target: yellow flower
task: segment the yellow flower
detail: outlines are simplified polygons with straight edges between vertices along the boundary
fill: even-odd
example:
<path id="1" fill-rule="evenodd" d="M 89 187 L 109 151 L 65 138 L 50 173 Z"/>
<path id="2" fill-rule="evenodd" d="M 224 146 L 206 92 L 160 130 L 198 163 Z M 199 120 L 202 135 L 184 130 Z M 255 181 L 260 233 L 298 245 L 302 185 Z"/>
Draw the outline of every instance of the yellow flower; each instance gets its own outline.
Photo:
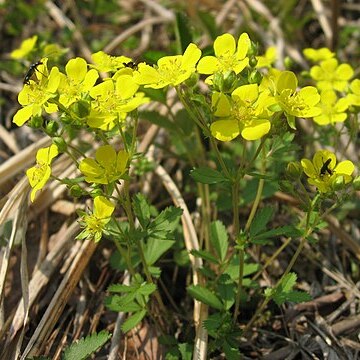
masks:
<path id="1" fill-rule="evenodd" d="M 267 49 L 264 56 L 258 56 L 256 57 L 257 61 L 256 68 L 269 67 L 271 67 L 274 62 L 276 61 L 277 57 L 276 51 L 276 47 L 272 46 Z"/>
<path id="2" fill-rule="evenodd" d="M 337 160 L 335 154 L 327 150 L 320 150 L 315 153 L 312 161 L 305 159 L 301 159 L 301 164 L 305 173 L 308 177 L 309 184 L 316 186 L 319 191 L 323 193 L 334 191 L 333 184 L 341 179 L 343 183 L 346 184 L 352 181 L 352 174 L 355 168 L 352 162 L 348 160 L 343 161 L 337 164 Z"/>
<path id="3" fill-rule="evenodd" d="M 338 99 L 335 91 L 331 90 L 326 90 L 320 93 L 320 98 L 321 96 L 320 102 L 317 106 L 321 109 L 321 114 L 313 118 L 316 123 L 320 125 L 324 125 L 333 124 L 337 122 L 344 122 L 347 117 L 346 111 L 348 107 L 348 101 L 346 98 L 342 98 Z"/>
<path id="4" fill-rule="evenodd" d="M 43 109 L 48 113 L 52 113 L 57 111 L 57 107 L 55 104 L 47 102 L 52 98 L 56 97 L 56 92 L 60 82 L 60 74 L 57 67 L 53 67 L 49 73 L 47 67 L 47 58 L 41 60 L 41 62 L 35 72 L 38 81 L 29 80 L 29 84 L 25 84 L 18 96 L 18 101 L 24 107 L 18 110 L 13 119 L 13 122 L 19 126 L 21 126 L 29 119 L 33 116 L 41 116 Z"/>
<path id="5" fill-rule="evenodd" d="M 80 222 L 80 225 L 85 228 L 77 237 L 77 239 L 81 239 L 92 238 L 96 242 L 100 241 L 102 237 L 103 233 L 107 233 L 105 227 L 111 219 L 112 213 L 114 212 L 115 206 L 112 202 L 105 197 L 101 196 L 97 196 L 94 200 L 94 209 L 92 214 L 84 214 Z"/>
<path id="6" fill-rule="evenodd" d="M 169 85 L 173 86 L 177 86 L 187 80 L 195 71 L 196 64 L 201 56 L 201 51 L 194 43 L 190 43 L 185 51 L 183 55 L 167 56 L 160 58 L 157 63 L 157 67 L 150 66 L 144 63 L 140 63 L 137 67 L 137 71 L 134 72 L 134 78 L 137 83 L 146 87 L 157 89 L 162 88 Z"/>
<path id="7" fill-rule="evenodd" d="M 315 106 L 320 101 L 320 96 L 316 88 L 311 86 L 304 87 L 298 91 L 297 89 L 298 81 L 295 74 L 290 71 L 283 71 L 277 76 L 275 98 L 277 102 L 287 115 L 306 118 L 320 115 L 321 109 Z"/>
<path id="8" fill-rule="evenodd" d="M 354 71 L 350 65 L 345 63 L 338 65 L 338 60 L 334 58 L 322 61 L 319 65 L 313 66 L 310 70 L 310 74 L 313 79 L 317 81 L 317 85 L 318 89 L 323 90 L 329 90 L 333 89 L 339 91 L 343 91 L 348 87 L 348 82 L 352 77 L 354 75 Z"/>
<path id="9" fill-rule="evenodd" d="M 132 60 L 131 58 L 124 56 L 113 56 L 109 55 L 102 51 L 99 51 L 99 52 L 92 54 L 91 57 L 94 63 L 93 67 L 94 67 L 100 72 L 115 72 L 119 70 L 120 69 L 125 67 L 127 63 L 131 62 Z"/>
<path id="10" fill-rule="evenodd" d="M 78 57 L 70 60 L 66 65 L 65 69 L 67 76 L 61 73 L 61 79 L 60 84 L 58 90 L 60 94 L 59 98 L 59 102 L 66 107 L 68 107 L 73 103 L 81 99 L 84 94 L 88 93 L 91 88 L 93 87 L 99 76 L 98 72 L 94 69 L 88 70 L 86 61 L 83 59 Z"/>
<path id="11" fill-rule="evenodd" d="M 54 157 L 58 156 L 58 149 L 56 145 L 52 144 L 50 147 L 39 149 L 36 156 L 36 166 L 29 168 L 26 172 L 30 185 L 32 189 L 30 197 L 31 201 L 33 202 L 35 198 L 36 192 L 44 187 L 50 177 L 51 173 L 51 163 Z"/>
<path id="12" fill-rule="evenodd" d="M 216 72 L 234 71 L 237 75 L 249 64 L 249 60 L 246 56 L 251 44 L 248 34 L 244 33 L 240 35 L 237 45 L 234 37 L 230 33 L 226 33 L 217 37 L 214 42 L 214 50 L 215 56 L 206 56 L 201 59 L 197 67 L 197 71 L 202 74 L 213 74 Z M 211 76 L 207 78 L 206 82 L 211 83 L 213 78 Z"/>
<path id="13" fill-rule="evenodd" d="M 330 59 L 334 57 L 335 53 L 330 51 L 330 49 L 323 47 L 324 48 L 316 49 L 310 48 L 306 48 L 302 51 L 305 57 L 313 62 L 319 62 L 321 61 Z"/>
<path id="14" fill-rule="evenodd" d="M 20 48 L 14 50 L 10 53 L 10 57 L 13 59 L 23 59 L 27 57 L 27 56 L 34 48 L 38 38 L 36 34 L 32 37 L 27 39 L 22 42 Z"/>
<path id="15" fill-rule="evenodd" d="M 91 103 L 91 110 L 87 120 L 88 125 L 91 127 L 98 128 L 104 130 L 111 130 L 115 125 L 117 120 L 121 122 L 125 120 L 127 113 L 131 112 L 143 104 L 149 102 L 149 98 L 144 97 L 144 93 L 137 93 L 139 86 L 130 75 L 121 75 L 116 78 L 116 80 L 110 79 L 104 81 L 98 85 L 94 86 L 89 92 L 90 96 L 94 99 Z"/>
<path id="16" fill-rule="evenodd" d="M 360 106 L 360 79 L 356 79 L 351 82 L 350 87 L 352 93 L 348 94 L 347 97 L 348 100 L 350 105 L 359 106 Z"/>
<path id="17" fill-rule="evenodd" d="M 104 184 L 108 184 L 113 182 L 117 180 L 123 176 L 127 168 L 129 156 L 127 152 L 123 150 L 117 153 L 111 145 L 100 146 L 97 150 L 95 155 L 95 159 L 87 158 L 81 161 L 79 167 L 80 171 L 85 175 L 85 180 L 89 183 Z"/>
<path id="18" fill-rule="evenodd" d="M 220 117 L 220 119 L 211 124 L 210 130 L 213 136 L 220 141 L 229 141 L 235 138 L 240 134 L 245 140 L 256 140 L 267 134 L 270 130 L 271 124 L 269 119 L 272 113 L 266 110 L 274 100 L 264 92 L 259 94 L 259 89 L 257 84 L 251 84 L 239 87 L 233 91 L 230 99 L 224 93 L 214 93 L 212 97 L 212 104 L 215 116 Z"/>

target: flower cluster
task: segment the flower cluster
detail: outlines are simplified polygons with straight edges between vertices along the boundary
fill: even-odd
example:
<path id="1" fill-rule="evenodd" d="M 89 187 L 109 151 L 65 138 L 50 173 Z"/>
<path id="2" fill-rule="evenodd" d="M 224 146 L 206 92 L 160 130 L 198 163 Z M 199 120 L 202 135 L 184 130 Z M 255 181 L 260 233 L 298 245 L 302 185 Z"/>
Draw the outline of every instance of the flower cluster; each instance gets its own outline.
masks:
<path id="1" fill-rule="evenodd" d="M 288 125 L 295 130 L 295 118 L 312 119 L 321 126 L 346 121 L 350 108 L 360 107 L 360 79 L 353 79 L 354 71 L 349 64 L 340 64 L 333 52 L 326 48 L 304 50 L 304 55 L 314 63 L 309 72 L 314 86 L 299 86 L 298 77 L 291 71 L 274 69 L 273 65 L 277 59 L 276 48 L 270 47 L 263 56 L 258 54 L 247 33 L 242 33 L 237 40 L 233 35 L 226 33 L 216 38 L 213 45 L 213 55 L 202 56 L 201 50 L 193 43 L 189 44 L 182 55 L 163 56 L 153 65 L 143 63 L 135 64 L 131 58 L 124 56 L 112 56 L 100 51 L 92 54 L 92 64 L 88 64 L 85 59 L 79 57 L 69 60 L 63 70 L 56 67 L 48 67 L 48 58 L 43 58 L 31 66 L 17 99 L 21 106 L 12 121 L 20 127 L 26 123 L 42 129 L 56 140 L 63 139 L 64 146 L 52 145 L 48 148 L 39 150 L 37 157 L 37 165 L 26 172 L 32 188 L 31 198 L 33 202 L 36 192 L 45 185 L 51 174 L 51 161 L 57 154 L 69 150 L 65 139 L 68 129 L 86 129 L 104 143 L 96 151 L 95 158 L 85 156 L 77 164 L 83 180 L 102 195 L 112 193 L 117 182 L 128 178 L 128 170 L 135 152 L 132 148 L 137 141 L 127 141 L 124 131 L 137 121 L 136 110 L 151 99 L 145 95 L 147 88 L 158 89 L 176 88 L 179 95 L 194 94 L 196 87 L 195 80 L 203 76 L 210 92 L 209 100 L 202 103 L 206 110 L 196 112 L 207 114 L 199 122 L 209 135 L 220 141 L 231 141 L 240 136 L 246 141 L 255 141 L 273 134 Z M 315 154 L 312 161 L 303 158 L 301 164 L 310 184 L 315 185 L 320 192 L 330 192 L 341 178 L 345 185 L 350 182 L 354 166 L 348 160 L 337 164 L 335 155 L 325 150 Z M 83 223 L 86 229 L 82 236 L 92 236 L 99 241 L 114 209 L 114 205 L 105 197 L 99 196 L 94 199 L 94 213 L 83 217 Z M 13 59 L 25 56 L 33 50 L 37 40 L 36 36 L 23 42 L 20 49 L 12 53 Z M 115 134 L 121 134 L 125 150 L 116 151 L 109 140 Z M 51 120 L 47 123 L 42 117 L 51 113 Z M 195 100 L 190 106 L 197 106 Z"/>

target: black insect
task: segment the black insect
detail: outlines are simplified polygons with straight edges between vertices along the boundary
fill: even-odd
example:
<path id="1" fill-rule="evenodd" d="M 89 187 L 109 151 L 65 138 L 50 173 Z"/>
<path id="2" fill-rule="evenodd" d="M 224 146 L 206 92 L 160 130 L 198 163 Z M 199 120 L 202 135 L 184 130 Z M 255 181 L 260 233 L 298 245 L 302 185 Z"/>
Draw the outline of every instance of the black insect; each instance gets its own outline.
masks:
<path id="1" fill-rule="evenodd" d="M 333 174 L 333 170 L 330 169 L 329 166 L 331 162 L 331 159 L 327 159 L 323 164 L 320 170 L 320 175 L 322 176 L 326 174 L 327 173 L 331 176 Z"/>
<path id="2" fill-rule="evenodd" d="M 38 66 L 43 64 L 43 62 L 39 61 L 38 62 L 31 64 L 28 70 L 25 75 L 23 83 L 28 85 L 30 84 L 30 80 L 33 75 L 35 72 L 36 71 L 40 71 L 37 68 Z"/>
<path id="3" fill-rule="evenodd" d="M 135 70 L 137 69 L 137 64 L 135 62 L 131 61 L 130 61 L 126 63 L 123 63 L 124 67 L 127 67 L 132 69 Z"/>

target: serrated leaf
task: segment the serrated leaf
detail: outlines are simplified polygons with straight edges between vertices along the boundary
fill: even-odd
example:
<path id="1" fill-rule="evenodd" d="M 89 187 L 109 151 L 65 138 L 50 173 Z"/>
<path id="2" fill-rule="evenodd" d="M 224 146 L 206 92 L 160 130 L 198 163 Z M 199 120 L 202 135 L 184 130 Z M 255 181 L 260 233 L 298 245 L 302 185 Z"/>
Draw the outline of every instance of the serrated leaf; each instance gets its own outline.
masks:
<path id="1" fill-rule="evenodd" d="M 263 242 L 270 238 L 279 236 L 298 237 L 299 237 L 303 234 L 300 230 L 295 227 L 291 225 L 287 225 L 285 226 L 276 228 L 268 231 L 262 232 L 251 238 L 250 239 L 251 243 L 258 244 Z"/>
<path id="2" fill-rule="evenodd" d="M 139 193 L 135 195 L 133 202 L 133 208 L 134 212 L 140 223 L 143 229 L 145 229 L 149 223 L 150 221 L 150 206 L 144 195 L 140 193 Z"/>
<path id="3" fill-rule="evenodd" d="M 235 284 L 228 275 L 224 274 L 219 278 L 219 282 L 217 287 L 217 291 L 223 302 L 226 310 L 229 310 L 231 307 L 235 302 L 235 288 L 236 288 Z"/>
<path id="4" fill-rule="evenodd" d="M 143 296 L 147 296 L 153 293 L 156 289 L 157 288 L 155 284 L 149 283 L 144 283 L 137 289 L 137 293 L 143 295 Z"/>
<path id="5" fill-rule="evenodd" d="M 298 291 L 294 290 L 288 293 L 287 292 L 286 300 L 292 302 L 298 303 L 305 302 L 313 300 L 312 299 L 311 295 L 303 291 Z"/>
<path id="6" fill-rule="evenodd" d="M 154 221 L 150 224 L 149 229 L 153 230 L 153 235 L 155 238 L 156 232 L 165 231 L 168 233 L 172 232 L 176 227 L 182 214 L 182 209 L 180 208 L 173 207 L 169 207 L 165 209 L 154 219 Z"/>
<path id="7" fill-rule="evenodd" d="M 101 347 L 110 339 L 111 335 L 108 331 L 101 331 L 100 333 L 96 333 L 79 340 L 78 342 L 74 343 L 64 351 L 63 360 L 83 360 L 87 359 L 87 358 Z"/>
<path id="8" fill-rule="evenodd" d="M 197 300 L 201 301 L 201 302 L 214 308 L 219 310 L 223 310 L 224 306 L 220 299 L 212 292 L 208 289 L 199 285 L 192 285 L 187 288 L 187 289 L 190 295 Z"/>
<path id="9" fill-rule="evenodd" d="M 288 273 L 282 280 L 278 288 L 280 288 L 282 292 L 287 292 L 291 291 L 296 283 L 297 277 L 298 276 L 294 273 Z"/>
<path id="10" fill-rule="evenodd" d="M 144 254 L 146 261 L 147 265 L 152 265 L 167 251 L 174 245 L 175 241 L 171 240 L 162 240 L 153 238 L 149 238 L 146 245 L 144 247 Z"/>
<path id="11" fill-rule="evenodd" d="M 212 255 L 212 254 L 205 250 L 192 250 L 190 253 L 194 256 L 200 258 L 201 258 L 215 264 L 218 264 L 219 262 L 217 258 Z"/>
<path id="12" fill-rule="evenodd" d="M 121 328 L 124 333 L 126 333 L 138 325 L 146 315 L 146 310 L 142 310 L 142 311 L 136 313 L 132 315 L 122 324 Z"/>
<path id="13" fill-rule="evenodd" d="M 227 254 L 228 248 L 228 235 L 226 229 L 224 225 L 221 221 L 217 220 L 219 221 L 212 222 L 210 228 L 210 241 L 216 252 L 219 258 L 222 262 L 225 260 Z"/>
<path id="14" fill-rule="evenodd" d="M 251 238 L 262 232 L 266 227 L 267 224 L 270 220 L 273 214 L 273 208 L 269 207 L 265 207 L 260 210 L 259 210 L 251 224 L 249 233 L 250 237 Z"/>
<path id="15" fill-rule="evenodd" d="M 228 180 L 222 173 L 218 171 L 208 167 L 199 167 L 201 168 L 197 168 L 190 171 L 190 176 L 197 182 L 198 182 L 205 184 L 215 184 L 224 182 Z"/>
<path id="16" fill-rule="evenodd" d="M 136 293 L 134 292 L 129 294 L 120 296 L 119 295 L 115 295 L 106 297 L 104 303 L 106 307 L 110 310 L 117 312 L 125 312 L 124 308 L 125 309 L 129 309 L 129 307 L 133 308 L 131 304 L 135 303 L 135 301 Z"/>
<path id="17" fill-rule="evenodd" d="M 178 346 L 180 352 L 182 357 L 181 359 L 184 360 L 191 360 L 192 358 L 192 353 L 193 345 L 188 343 L 180 343 Z"/>

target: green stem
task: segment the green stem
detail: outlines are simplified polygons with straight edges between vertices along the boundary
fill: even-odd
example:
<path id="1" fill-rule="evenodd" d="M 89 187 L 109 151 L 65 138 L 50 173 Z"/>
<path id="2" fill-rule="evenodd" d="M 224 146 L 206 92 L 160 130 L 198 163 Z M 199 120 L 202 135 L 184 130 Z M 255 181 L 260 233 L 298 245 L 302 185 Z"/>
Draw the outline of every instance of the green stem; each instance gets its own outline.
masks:
<path id="1" fill-rule="evenodd" d="M 245 261 L 245 244 L 239 244 L 239 277 L 237 286 L 237 290 L 235 302 L 235 308 L 233 318 L 234 324 L 237 320 L 238 316 L 240 312 L 240 302 L 241 294 L 243 286 L 243 280 Z M 261 178 L 259 181 L 258 187 L 255 199 L 252 206 L 247 222 L 244 229 L 245 234 L 249 231 L 251 224 L 254 218 L 261 199 L 265 181 Z M 234 229 L 237 230 L 236 234 L 239 234 L 238 218 L 239 218 L 237 207 L 238 207 L 238 195 L 233 193 L 233 199 L 236 195 L 236 203 L 233 204 L 234 217 L 236 212 L 237 219 L 234 218 Z M 264 154 L 262 165 L 262 170 L 265 174 L 266 166 L 266 159 Z M 263 148 L 263 141 L 258 148 Z M 238 171 L 238 178 L 240 175 L 240 171 Z M 237 190 L 237 194 L 239 189 L 234 189 Z M 235 184 L 238 184 L 238 180 Z M 237 224 L 237 229 L 235 226 Z"/>

